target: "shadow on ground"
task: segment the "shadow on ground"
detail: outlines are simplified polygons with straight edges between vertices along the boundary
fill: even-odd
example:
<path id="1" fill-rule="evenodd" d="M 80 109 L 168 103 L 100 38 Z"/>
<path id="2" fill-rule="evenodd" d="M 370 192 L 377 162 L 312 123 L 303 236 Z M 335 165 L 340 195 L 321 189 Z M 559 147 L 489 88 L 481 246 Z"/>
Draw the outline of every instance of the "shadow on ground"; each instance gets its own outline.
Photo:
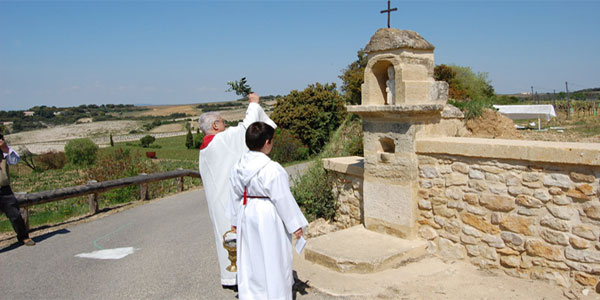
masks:
<path id="1" fill-rule="evenodd" d="M 70 233 L 70 231 L 66 229 L 60 229 L 58 230 L 57 230 L 40 235 L 33 238 L 31 239 L 33 240 L 37 243 L 39 243 L 43 241 L 56 235 Z M 6 252 L 17 248 L 24 245 L 20 242 L 15 242 L 11 244 L 4 248 L 0 248 L 0 253 Z"/>

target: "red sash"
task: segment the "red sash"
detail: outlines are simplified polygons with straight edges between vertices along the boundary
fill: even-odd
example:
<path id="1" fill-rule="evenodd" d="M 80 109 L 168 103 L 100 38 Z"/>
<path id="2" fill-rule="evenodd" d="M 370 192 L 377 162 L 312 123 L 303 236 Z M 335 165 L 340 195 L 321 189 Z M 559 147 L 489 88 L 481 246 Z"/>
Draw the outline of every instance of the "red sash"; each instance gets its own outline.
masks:
<path id="1" fill-rule="evenodd" d="M 243 202 L 244 207 L 247 203 L 247 198 L 256 198 L 263 199 L 267 199 L 270 197 L 262 196 L 248 196 L 247 193 L 247 187 L 244 187 Z"/>

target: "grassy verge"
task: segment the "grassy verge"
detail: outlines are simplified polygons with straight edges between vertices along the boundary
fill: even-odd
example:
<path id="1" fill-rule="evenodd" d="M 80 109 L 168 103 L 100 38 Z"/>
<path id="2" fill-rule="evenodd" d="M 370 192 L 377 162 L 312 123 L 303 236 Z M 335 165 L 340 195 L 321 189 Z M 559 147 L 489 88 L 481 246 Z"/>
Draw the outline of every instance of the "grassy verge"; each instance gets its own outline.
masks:
<path id="1" fill-rule="evenodd" d="M 158 149 L 128 146 L 124 143 L 117 144 L 113 147 L 101 149 L 99 153 L 100 158 L 98 164 L 88 169 L 80 169 L 70 166 L 57 170 L 48 170 L 41 172 L 33 172 L 21 163 L 11 168 L 11 184 L 13 191 L 31 193 L 84 184 L 95 174 L 107 175 L 109 167 L 117 163 L 122 170 L 116 170 L 115 178 L 106 178 L 102 180 L 108 180 L 137 175 L 140 171 L 149 172 L 165 172 L 179 168 L 196 170 L 198 166 L 198 149 L 185 149 L 185 136 L 159 139 L 154 142 L 162 147 Z M 34 228 L 42 225 L 60 223 L 74 217 L 81 216 L 89 213 L 87 196 L 82 196 L 30 207 L 30 227 Z M 131 186 L 100 193 L 99 204 L 100 209 L 108 208 L 139 199 L 139 186 Z M 175 180 L 166 180 L 149 184 L 150 198 L 159 198 L 176 192 L 177 188 Z M 0 214 L 0 232 L 13 231 L 12 227 L 5 215 Z M 189 189 L 200 185 L 200 179 L 186 177 L 184 189 Z M 146 151 L 156 151 L 158 159 L 149 159 L 144 156 Z M 130 153 L 122 160 L 117 159 L 119 151 Z M 108 166 L 99 164 L 109 164 Z"/>

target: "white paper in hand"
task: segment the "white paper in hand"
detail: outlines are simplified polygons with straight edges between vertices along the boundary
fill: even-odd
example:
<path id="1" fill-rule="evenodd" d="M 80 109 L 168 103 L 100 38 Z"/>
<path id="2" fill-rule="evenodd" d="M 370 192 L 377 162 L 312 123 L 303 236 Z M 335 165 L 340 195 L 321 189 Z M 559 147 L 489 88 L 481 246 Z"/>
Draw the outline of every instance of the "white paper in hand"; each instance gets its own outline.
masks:
<path id="1" fill-rule="evenodd" d="M 295 245 L 296 251 L 300 255 L 303 250 L 306 244 L 306 241 L 302 235 L 296 242 L 296 247 Z"/>

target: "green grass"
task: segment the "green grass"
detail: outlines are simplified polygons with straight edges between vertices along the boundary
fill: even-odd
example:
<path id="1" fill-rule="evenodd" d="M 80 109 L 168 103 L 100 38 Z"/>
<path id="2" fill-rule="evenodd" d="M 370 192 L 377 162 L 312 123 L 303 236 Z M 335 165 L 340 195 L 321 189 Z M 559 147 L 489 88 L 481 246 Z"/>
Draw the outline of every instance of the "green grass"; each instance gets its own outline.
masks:
<path id="1" fill-rule="evenodd" d="M 145 152 L 156 152 L 156 157 L 159 159 L 168 159 L 190 161 L 198 161 L 199 149 L 188 149 L 185 147 L 186 135 L 173 137 L 156 139 L 156 141 L 150 145 L 152 146 L 157 145 L 161 148 L 144 148 L 140 146 L 131 146 L 124 143 L 115 143 L 115 147 L 110 147 L 101 149 L 100 152 L 102 154 L 110 151 L 114 151 L 115 148 L 129 149 L 133 153 L 138 152 L 145 157 Z M 130 144 L 135 143 L 139 144 L 139 141 L 135 142 L 129 142 Z"/>
<path id="2" fill-rule="evenodd" d="M 113 147 L 104 148 L 99 151 L 100 156 L 109 155 L 117 149 L 129 150 L 132 155 L 141 157 L 146 161 L 153 162 L 160 172 L 172 171 L 180 168 L 198 170 L 198 150 L 185 148 L 185 136 L 174 137 L 157 139 L 153 144 L 162 146 L 159 148 L 143 148 L 139 146 L 129 146 L 124 143 L 118 143 Z M 11 178 L 13 191 L 32 193 L 66 187 L 81 185 L 87 183 L 85 172 L 71 166 L 58 170 L 49 170 L 42 172 L 31 172 L 21 163 L 11 169 Z M 67 199 L 30 207 L 30 227 L 34 228 L 42 225 L 60 223 L 70 218 L 84 215 L 89 213 L 87 196 Z M 131 186 L 100 193 L 99 208 L 101 209 L 136 200 L 139 194 L 139 186 Z M 166 180 L 149 184 L 150 198 L 158 198 L 176 192 L 177 188 L 174 180 Z M 0 214 L 0 232 L 13 231 L 12 226 L 4 214 Z M 189 189 L 200 185 L 201 181 L 197 178 L 186 177 L 184 189 Z M 145 158 L 145 151 L 156 151 L 157 160 Z"/>

